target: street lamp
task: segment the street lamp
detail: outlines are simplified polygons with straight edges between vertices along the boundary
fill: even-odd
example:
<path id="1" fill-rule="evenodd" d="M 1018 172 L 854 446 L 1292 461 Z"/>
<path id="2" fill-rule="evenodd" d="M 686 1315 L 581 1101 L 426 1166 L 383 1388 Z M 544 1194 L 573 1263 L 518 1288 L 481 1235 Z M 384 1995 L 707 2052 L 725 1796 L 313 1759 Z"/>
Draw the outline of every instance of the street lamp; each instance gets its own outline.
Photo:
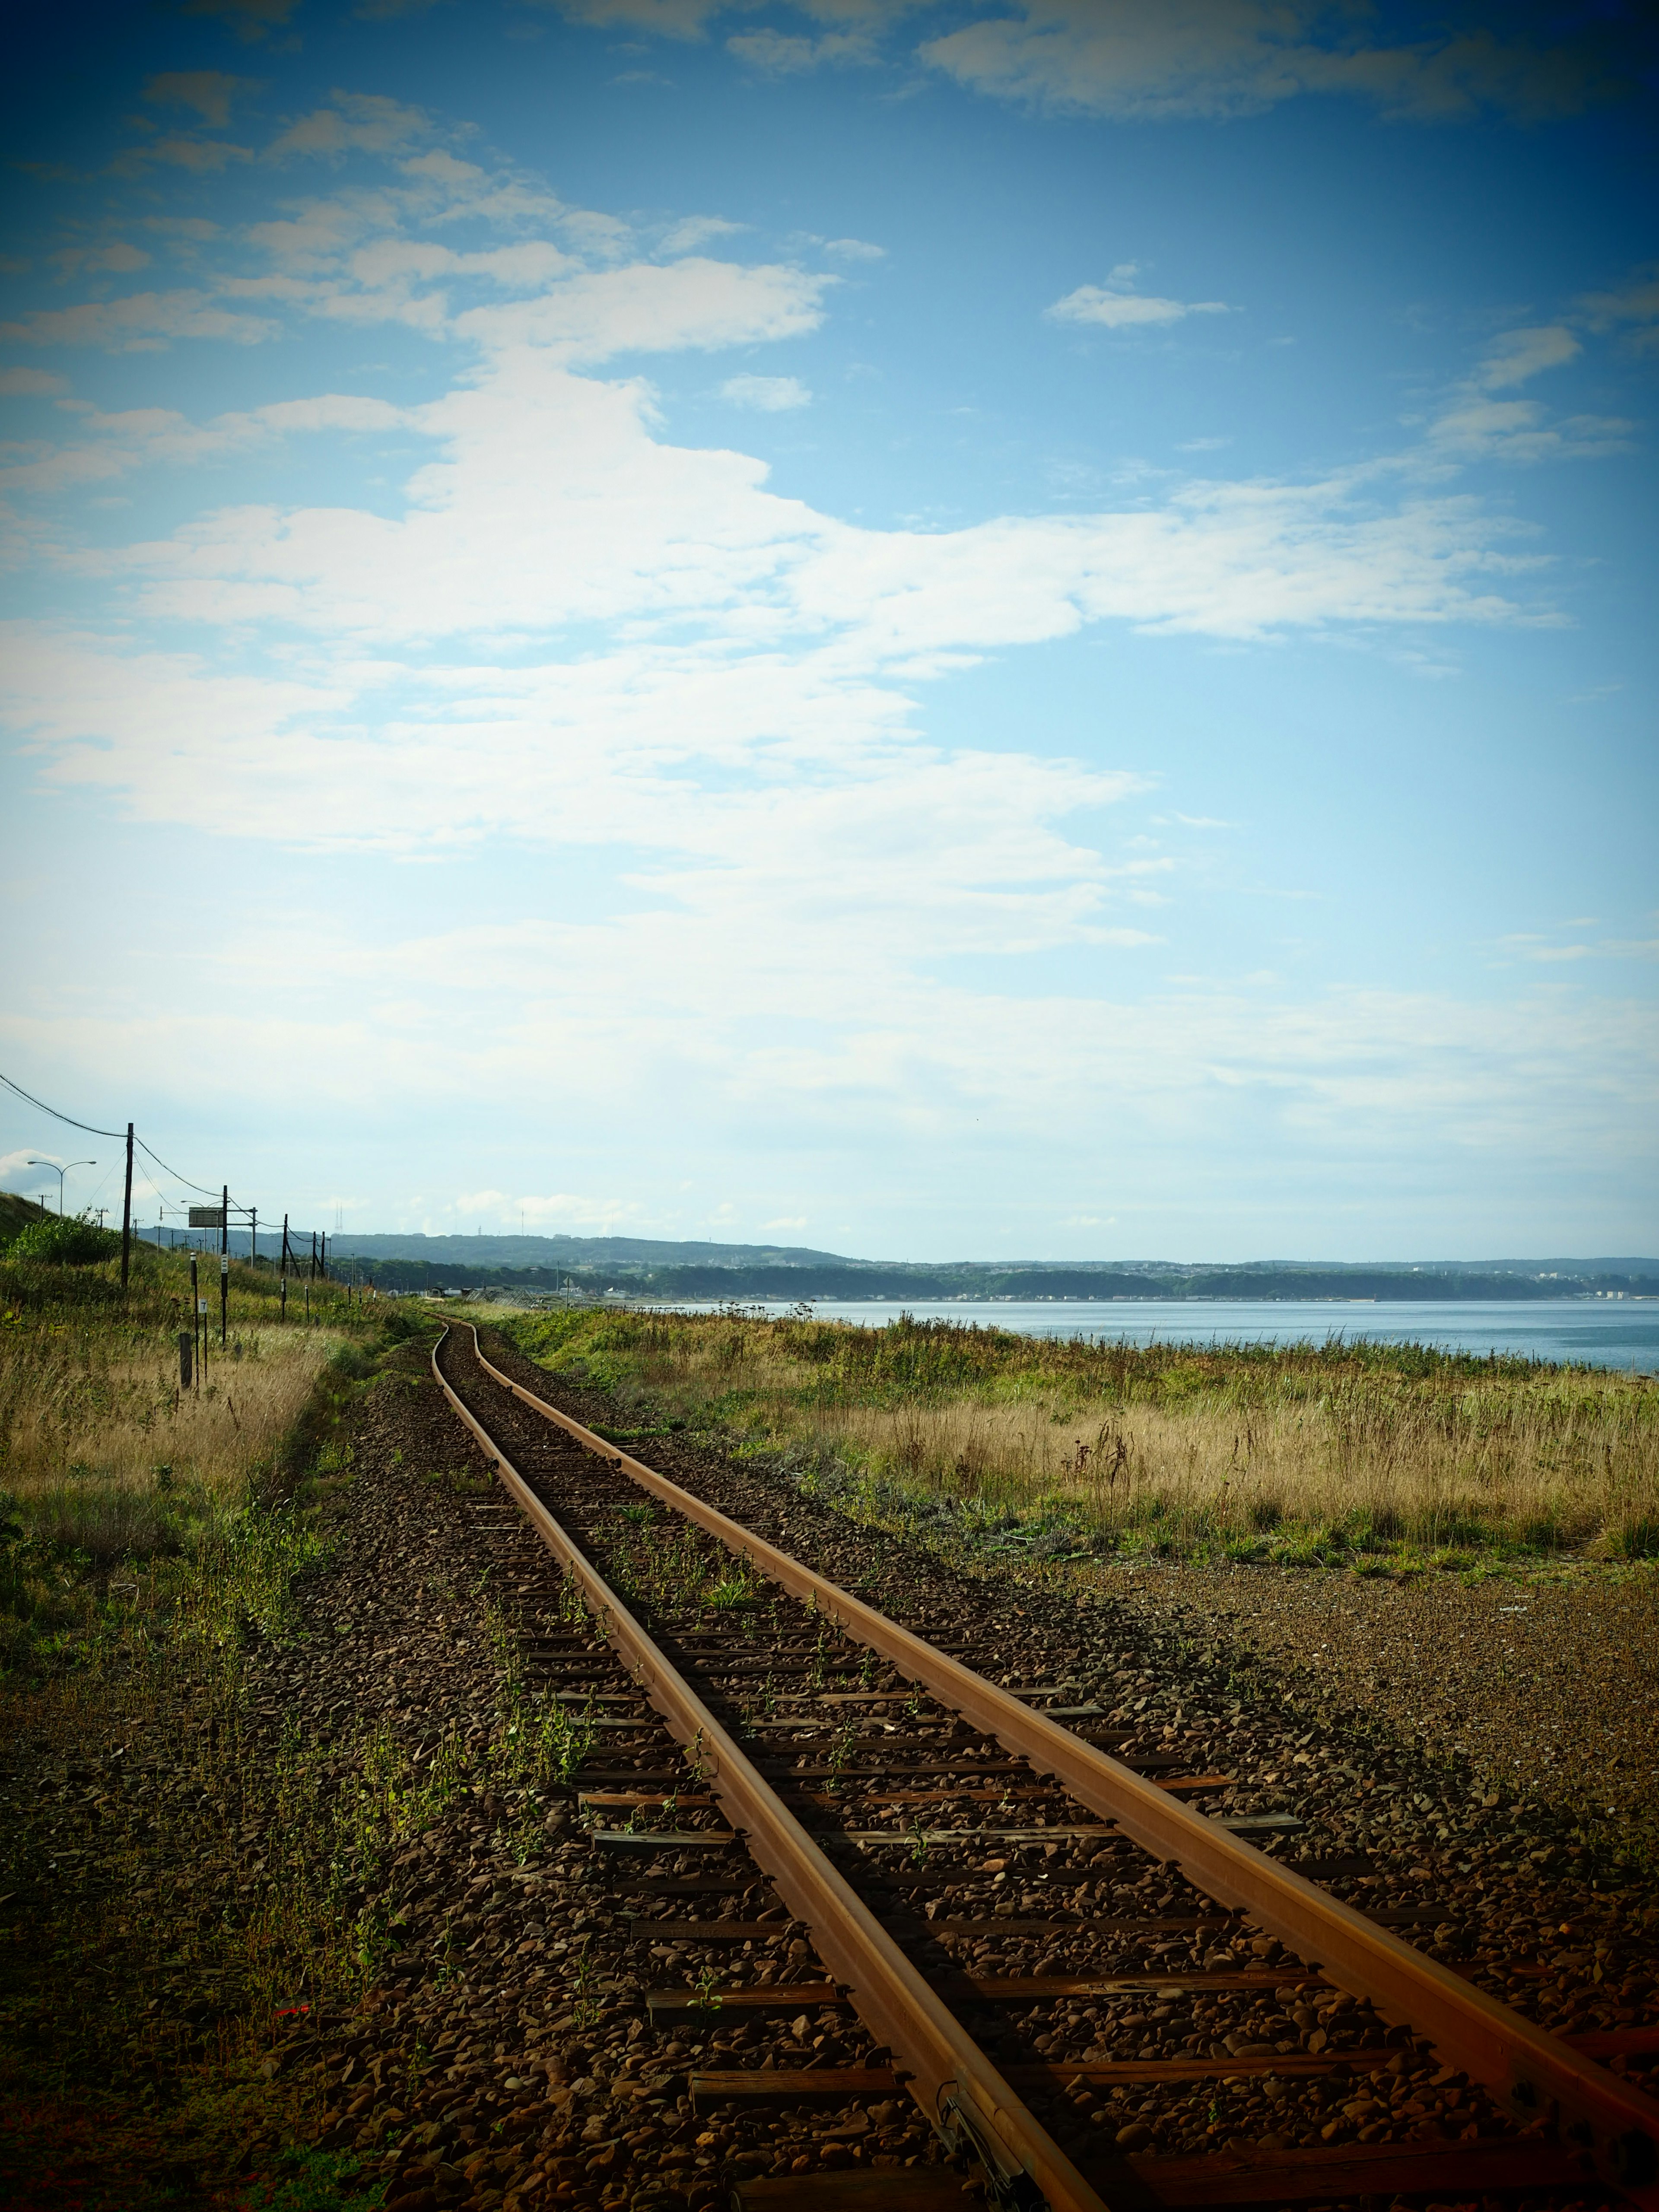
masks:
<path id="1" fill-rule="evenodd" d="M 64 1179 L 70 1170 L 81 1164 L 94 1165 L 97 1164 L 94 1160 L 84 1160 L 70 1163 L 59 1167 L 55 1162 L 31 1158 L 28 1164 L 32 1165 L 44 1165 L 58 1173 L 60 1179 L 60 1218 L 64 1211 Z"/>

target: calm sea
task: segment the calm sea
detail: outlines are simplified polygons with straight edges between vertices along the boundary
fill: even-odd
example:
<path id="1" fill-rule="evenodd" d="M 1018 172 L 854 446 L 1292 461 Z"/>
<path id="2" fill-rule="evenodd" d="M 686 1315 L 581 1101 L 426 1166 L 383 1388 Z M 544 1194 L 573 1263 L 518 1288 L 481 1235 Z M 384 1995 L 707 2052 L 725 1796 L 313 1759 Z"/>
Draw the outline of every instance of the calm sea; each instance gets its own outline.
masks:
<path id="1" fill-rule="evenodd" d="M 994 1326 L 1034 1335 L 1148 1344 L 1323 1341 L 1333 1335 L 1395 1343 L 1416 1341 L 1485 1357 L 1489 1352 L 1650 1372 L 1659 1370 L 1659 1300 L 1577 1299 L 1483 1302 L 1042 1301 L 814 1301 L 813 1311 L 820 1316 L 881 1326 L 907 1311 L 915 1317 Z M 707 1302 L 686 1302 L 686 1310 L 713 1310 Z M 764 1310 L 781 1314 L 789 1308 L 774 1301 Z"/>

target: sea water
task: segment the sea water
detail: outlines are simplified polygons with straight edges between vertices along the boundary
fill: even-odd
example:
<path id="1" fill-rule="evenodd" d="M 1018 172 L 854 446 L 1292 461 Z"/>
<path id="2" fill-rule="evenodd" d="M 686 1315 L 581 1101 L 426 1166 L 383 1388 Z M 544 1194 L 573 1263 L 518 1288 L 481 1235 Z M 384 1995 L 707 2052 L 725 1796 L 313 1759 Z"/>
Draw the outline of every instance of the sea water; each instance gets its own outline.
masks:
<path id="1" fill-rule="evenodd" d="M 1027 1334 L 1131 1344 L 1322 1343 L 1333 1337 L 1397 1344 L 1416 1342 L 1484 1358 L 1493 1352 L 1554 1362 L 1580 1363 L 1647 1373 L 1659 1370 L 1659 1299 L 1569 1298 L 1482 1301 L 1280 1301 L 1215 1299 L 892 1300 L 811 1300 L 817 1316 L 879 1327 L 907 1313 L 915 1319 L 993 1327 Z M 777 1301 L 739 1302 L 774 1316 L 789 1312 L 789 1304 Z M 678 1310 L 718 1310 L 716 1301 L 684 1301 Z"/>

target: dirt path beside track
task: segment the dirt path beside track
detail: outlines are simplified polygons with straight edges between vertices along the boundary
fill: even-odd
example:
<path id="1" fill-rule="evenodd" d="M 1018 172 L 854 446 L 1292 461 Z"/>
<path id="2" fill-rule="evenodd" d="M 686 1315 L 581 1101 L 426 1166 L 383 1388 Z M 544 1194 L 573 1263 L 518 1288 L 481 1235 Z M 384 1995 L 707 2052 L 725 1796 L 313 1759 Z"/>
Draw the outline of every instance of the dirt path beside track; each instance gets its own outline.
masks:
<path id="1" fill-rule="evenodd" d="M 1086 1570 L 1087 1584 L 1147 1617 L 1196 1635 L 1215 1630 L 1281 1674 L 1297 1698 L 1324 1711 L 1372 1711 L 1437 1758 L 1461 1757 L 1516 1795 L 1571 1810 L 1613 1841 L 1640 1850 L 1659 1869 L 1659 1571 L 1651 1567 L 1589 1568 L 1468 1582 L 1453 1575 L 1414 1577 L 1402 1583 L 1331 1571 L 1158 1565 Z"/>

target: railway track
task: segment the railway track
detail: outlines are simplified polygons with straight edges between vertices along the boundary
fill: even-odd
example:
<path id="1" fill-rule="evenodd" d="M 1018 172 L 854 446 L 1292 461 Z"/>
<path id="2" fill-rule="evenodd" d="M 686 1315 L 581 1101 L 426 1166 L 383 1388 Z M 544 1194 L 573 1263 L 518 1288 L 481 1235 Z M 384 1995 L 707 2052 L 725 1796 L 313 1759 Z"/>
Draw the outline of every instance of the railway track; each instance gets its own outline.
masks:
<path id="1" fill-rule="evenodd" d="M 692 2035 L 690 2095 L 717 2144 L 721 2117 L 760 2108 L 855 2107 L 845 2159 L 876 2187 L 912 2139 L 891 2124 L 907 2097 L 994 2203 L 1012 2212 L 1087 2212 L 1168 2204 L 1481 2201 L 1518 2191 L 1534 2203 L 1659 2205 L 1659 2106 L 1584 2049 L 1540 2027 L 1249 1839 L 1294 1820 L 1216 1812 L 1231 1780 L 1147 1750 L 1066 1681 L 999 1685 L 977 1670 L 971 1620 L 904 1624 L 573 1420 L 485 1358 L 471 1328 L 447 1332 L 432 1356 L 438 1382 L 586 1608 L 538 1632 L 527 1654 L 583 1741 L 576 1799 L 592 1846 L 640 1900 L 634 1936 L 665 1975 L 647 2002 L 652 2024 Z M 747 2206 L 800 2185 L 753 2172 L 777 2162 L 754 2153 L 733 2177 Z M 895 2191 L 961 2191 L 960 2173 L 914 2163 Z M 1013 1938 L 1018 1972 L 988 1972 L 985 1959 Z M 1144 2145 L 1174 2133 L 1185 2152 L 1151 2156 Z"/>

